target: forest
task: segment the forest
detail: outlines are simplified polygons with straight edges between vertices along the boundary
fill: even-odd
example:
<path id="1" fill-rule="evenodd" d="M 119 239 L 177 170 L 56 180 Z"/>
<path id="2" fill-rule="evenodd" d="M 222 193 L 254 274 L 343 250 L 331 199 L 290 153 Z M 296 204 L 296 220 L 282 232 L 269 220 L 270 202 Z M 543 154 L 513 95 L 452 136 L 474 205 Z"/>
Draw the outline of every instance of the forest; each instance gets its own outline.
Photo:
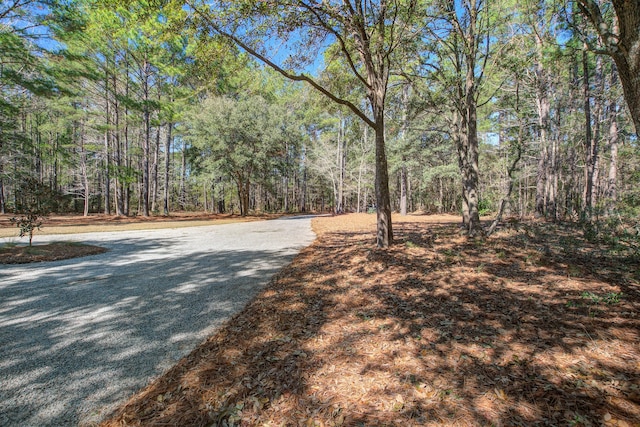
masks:
<path id="1" fill-rule="evenodd" d="M 479 217 L 538 217 L 586 224 L 637 221 L 640 198 L 640 157 L 637 134 L 640 129 L 640 4 L 631 0 L 457 0 L 367 1 L 67 0 L 4 0 L 0 10 L 0 213 L 19 212 L 33 192 L 53 201 L 51 209 L 57 212 L 135 216 L 169 215 L 176 211 L 233 212 L 239 214 L 285 212 L 377 212 L 377 244 L 383 248 L 393 242 L 391 212 L 459 213 L 469 234 L 484 232 Z"/>
<path id="2" fill-rule="evenodd" d="M 639 426 L 640 411 L 640 0 L 1 0 L 0 9 L 0 213 L 0 425 L 201 426 Z M 31 248 L 33 233 L 44 221 L 46 235 Z M 30 246 L 18 243 L 15 223 Z"/>

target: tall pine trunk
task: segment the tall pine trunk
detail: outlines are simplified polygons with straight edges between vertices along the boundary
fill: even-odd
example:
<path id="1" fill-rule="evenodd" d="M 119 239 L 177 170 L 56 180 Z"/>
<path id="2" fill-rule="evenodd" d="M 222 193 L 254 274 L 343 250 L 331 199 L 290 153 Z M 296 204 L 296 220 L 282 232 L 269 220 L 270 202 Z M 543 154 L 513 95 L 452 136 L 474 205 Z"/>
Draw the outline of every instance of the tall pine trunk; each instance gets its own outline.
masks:
<path id="1" fill-rule="evenodd" d="M 393 234 L 391 218 L 391 208 L 389 188 L 388 168 L 385 143 L 384 100 L 384 96 L 380 95 L 377 100 L 378 104 L 374 104 L 375 142 L 375 162 L 376 166 L 375 181 L 375 189 L 377 209 L 377 246 L 385 248 L 390 246 L 393 242 Z"/>
<path id="2" fill-rule="evenodd" d="M 467 69 L 465 87 L 465 109 L 463 115 L 463 122 L 464 126 L 462 135 L 463 153 L 464 157 L 463 186 L 468 212 L 468 222 L 466 225 L 469 235 L 474 235 L 481 231 L 479 212 L 479 196 L 478 192 L 479 176 L 479 146 L 477 128 L 476 80 L 475 77 L 475 51 L 467 52 Z M 472 18 L 470 26 L 470 37 L 475 38 L 475 20 Z"/>
<path id="3" fill-rule="evenodd" d="M 160 145 L 160 133 L 161 127 L 157 125 L 156 129 L 154 153 L 153 158 L 152 171 L 151 194 L 151 211 L 154 212 L 157 210 L 157 203 L 158 185 L 159 177 L 158 172 Z"/>
<path id="4" fill-rule="evenodd" d="M 114 153 L 114 164 L 116 172 L 114 181 L 115 201 L 116 215 L 120 216 L 124 215 L 124 196 L 122 180 L 122 140 L 120 130 L 120 105 L 118 101 L 118 95 L 117 76 L 114 72 L 111 79 L 112 81 L 112 90 L 114 95 L 113 116 L 113 131 Z"/>
<path id="5" fill-rule="evenodd" d="M 583 94 L 585 122 L 584 148 L 585 154 L 585 184 L 583 194 L 583 211 L 581 217 L 584 219 L 590 219 L 592 212 L 593 176 L 593 138 L 591 122 L 592 118 L 591 113 L 591 96 L 589 72 L 588 55 L 586 48 L 582 53 L 583 79 Z"/>
<path id="6" fill-rule="evenodd" d="M 147 60 L 145 60 L 142 67 L 143 81 L 143 123 L 144 127 L 142 161 L 142 173 L 141 204 L 142 214 L 145 218 L 149 216 L 150 182 L 150 165 L 149 165 L 151 130 L 149 96 L 149 89 L 150 65 Z"/>
<path id="7" fill-rule="evenodd" d="M 104 144 L 104 214 L 111 215 L 110 179 L 110 167 L 111 169 L 110 158 L 110 106 L 108 84 L 109 86 L 109 78 L 108 73 L 105 77 L 105 92 L 104 96 L 105 104 L 105 121 Z"/>
<path id="8" fill-rule="evenodd" d="M 608 109 L 609 131 L 608 129 L 608 147 L 610 158 L 606 188 L 607 210 L 610 215 L 615 211 L 617 199 L 617 183 L 618 161 L 618 155 L 619 133 L 617 120 L 618 116 L 618 107 L 616 99 L 611 98 L 609 102 Z M 612 65 L 610 76 L 610 88 L 613 93 L 617 88 L 617 71 L 615 65 Z"/>
<path id="9" fill-rule="evenodd" d="M 169 197 L 170 175 L 170 151 L 172 143 L 172 137 L 173 123 L 169 122 L 167 125 L 167 133 L 165 142 L 164 171 L 164 204 L 163 211 L 165 216 L 169 214 Z"/>

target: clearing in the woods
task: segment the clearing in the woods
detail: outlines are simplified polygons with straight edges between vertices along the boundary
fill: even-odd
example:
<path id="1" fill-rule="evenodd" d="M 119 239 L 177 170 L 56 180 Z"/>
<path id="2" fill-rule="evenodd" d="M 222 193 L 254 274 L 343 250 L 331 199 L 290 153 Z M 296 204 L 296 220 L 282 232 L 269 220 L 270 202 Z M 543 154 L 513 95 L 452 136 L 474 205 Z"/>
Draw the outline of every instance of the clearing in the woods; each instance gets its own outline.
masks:
<path id="1" fill-rule="evenodd" d="M 346 425 L 509 425 L 640 426 L 640 262 L 624 252 L 586 241 L 576 227 L 538 222 L 514 222 L 488 239 L 469 239 L 459 234 L 458 217 L 413 215 L 394 218 L 396 243 L 391 249 L 375 249 L 375 215 L 354 214 L 313 219 L 318 239 L 273 279 L 268 287 L 215 334 L 175 366 L 120 407 L 103 426 L 142 425 L 275 425 L 335 426 Z"/>
<path id="2" fill-rule="evenodd" d="M 353 214 L 315 219 L 312 225 L 319 238 L 273 279 L 270 285 L 242 311 L 186 358 L 123 405 L 103 426 L 140 425 L 303 425 L 307 426 L 374 425 L 513 425 L 640 426 L 640 271 L 637 259 L 585 241 L 576 228 L 537 222 L 513 224 L 486 240 L 471 240 L 459 235 L 456 216 L 395 216 L 396 245 L 385 251 L 374 247 L 375 215 Z"/>

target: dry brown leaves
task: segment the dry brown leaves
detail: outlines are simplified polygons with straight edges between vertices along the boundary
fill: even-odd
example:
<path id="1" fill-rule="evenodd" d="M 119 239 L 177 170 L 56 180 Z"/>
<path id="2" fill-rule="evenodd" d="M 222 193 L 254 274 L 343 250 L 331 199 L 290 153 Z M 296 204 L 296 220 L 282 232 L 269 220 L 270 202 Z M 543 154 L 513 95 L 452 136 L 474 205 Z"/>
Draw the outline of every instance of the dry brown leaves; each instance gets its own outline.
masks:
<path id="1" fill-rule="evenodd" d="M 74 243 L 58 242 L 60 243 L 39 244 L 31 247 L 25 246 L 12 246 L 0 247 L 0 264 L 20 264 L 68 259 L 102 253 L 107 250 L 96 246 Z"/>
<path id="2" fill-rule="evenodd" d="M 525 224 L 520 228 L 503 230 L 489 240 L 470 240 L 461 236 L 451 217 L 394 217 L 396 244 L 389 250 L 374 249 L 373 215 L 349 215 L 313 220 L 318 240 L 303 252 L 271 282 L 268 288 L 199 348 L 123 405 L 103 426 L 236 426 L 481 425 L 509 425 L 640 426 L 640 281 L 638 263 L 582 242 L 577 231 L 544 224 Z"/>

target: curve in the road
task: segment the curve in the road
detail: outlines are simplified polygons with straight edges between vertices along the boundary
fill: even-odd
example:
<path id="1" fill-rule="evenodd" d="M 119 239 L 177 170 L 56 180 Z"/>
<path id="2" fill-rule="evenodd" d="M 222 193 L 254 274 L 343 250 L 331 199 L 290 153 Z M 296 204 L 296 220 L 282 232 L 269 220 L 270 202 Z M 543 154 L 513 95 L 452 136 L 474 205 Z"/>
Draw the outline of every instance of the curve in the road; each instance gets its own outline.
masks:
<path id="1" fill-rule="evenodd" d="M 289 263 L 295 254 L 314 240 L 309 216 L 284 219 L 189 228 L 103 233 L 64 236 L 63 240 L 76 240 L 107 247 L 109 252 L 81 259 L 22 266 L 0 266 L 0 426 L 59 426 L 86 425 L 98 421 L 131 394 L 170 367 L 248 302 L 280 268 Z M 56 236 L 41 236 L 40 241 L 47 239 L 56 240 Z"/>

